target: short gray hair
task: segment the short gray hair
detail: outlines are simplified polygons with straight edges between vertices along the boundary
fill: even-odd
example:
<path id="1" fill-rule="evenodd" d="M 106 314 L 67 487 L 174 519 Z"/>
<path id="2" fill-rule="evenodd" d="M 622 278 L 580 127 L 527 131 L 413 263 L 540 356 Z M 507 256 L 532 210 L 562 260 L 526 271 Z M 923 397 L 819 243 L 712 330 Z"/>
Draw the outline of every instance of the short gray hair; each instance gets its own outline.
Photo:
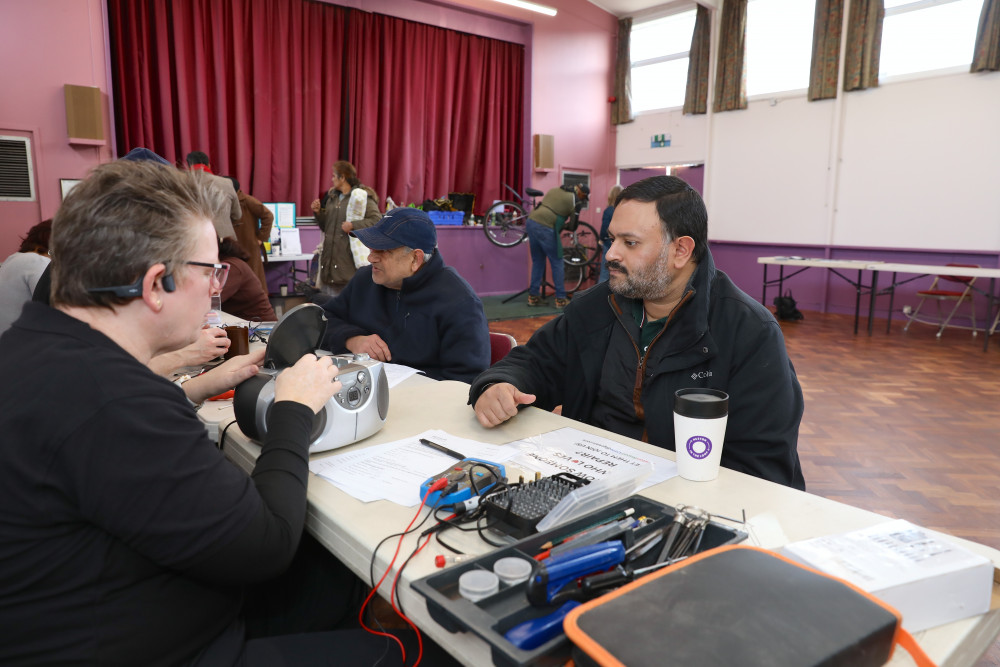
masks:
<path id="1" fill-rule="evenodd" d="M 173 167 L 146 162 L 115 161 L 98 167 L 68 195 L 54 218 L 51 243 L 52 267 L 52 300 L 53 305 L 109 307 L 126 303 L 130 300 L 107 292 L 91 293 L 88 289 L 132 284 L 154 264 L 165 263 L 167 275 L 172 275 L 194 251 L 197 238 L 192 232 L 194 223 L 200 219 L 211 220 L 230 205 L 224 194 L 209 184 Z"/>

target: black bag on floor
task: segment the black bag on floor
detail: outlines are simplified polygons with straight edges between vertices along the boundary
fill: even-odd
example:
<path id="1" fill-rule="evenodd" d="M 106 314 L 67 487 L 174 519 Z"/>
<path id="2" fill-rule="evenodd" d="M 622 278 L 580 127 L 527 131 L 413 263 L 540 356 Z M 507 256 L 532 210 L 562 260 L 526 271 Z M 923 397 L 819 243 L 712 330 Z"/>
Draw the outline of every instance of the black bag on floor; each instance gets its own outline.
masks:
<path id="1" fill-rule="evenodd" d="M 796 302 L 793 298 L 790 290 L 786 290 L 785 294 L 775 297 L 773 303 L 776 308 L 775 316 L 780 320 L 787 321 L 796 321 L 801 320 L 805 317 L 797 308 Z"/>

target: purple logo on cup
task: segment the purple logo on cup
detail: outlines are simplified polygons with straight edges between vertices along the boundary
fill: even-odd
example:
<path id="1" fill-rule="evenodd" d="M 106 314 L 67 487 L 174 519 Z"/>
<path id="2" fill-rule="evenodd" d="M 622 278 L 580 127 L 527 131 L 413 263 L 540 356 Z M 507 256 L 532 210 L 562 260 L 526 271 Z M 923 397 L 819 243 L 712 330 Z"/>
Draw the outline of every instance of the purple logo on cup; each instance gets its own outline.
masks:
<path id="1" fill-rule="evenodd" d="M 712 445 L 711 440 L 703 436 L 693 436 L 687 440 L 686 447 L 688 453 L 692 458 L 700 460 L 705 458 L 712 452 Z"/>

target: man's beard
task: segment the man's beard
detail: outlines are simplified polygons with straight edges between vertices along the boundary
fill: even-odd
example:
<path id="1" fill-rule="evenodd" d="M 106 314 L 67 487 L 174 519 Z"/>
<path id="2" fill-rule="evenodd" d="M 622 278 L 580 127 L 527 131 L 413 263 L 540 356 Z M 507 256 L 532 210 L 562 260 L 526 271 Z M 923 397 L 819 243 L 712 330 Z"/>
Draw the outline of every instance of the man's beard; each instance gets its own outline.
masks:
<path id="1" fill-rule="evenodd" d="M 623 273 L 623 276 L 610 275 L 609 284 L 611 291 L 618 295 L 628 298 L 644 300 L 654 300 L 663 296 L 672 281 L 672 277 L 669 271 L 669 244 L 666 244 L 657 260 L 652 264 L 640 269 L 635 269 L 630 273 L 617 261 L 608 261 L 606 266 L 609 270 L 613 268 Z"/>

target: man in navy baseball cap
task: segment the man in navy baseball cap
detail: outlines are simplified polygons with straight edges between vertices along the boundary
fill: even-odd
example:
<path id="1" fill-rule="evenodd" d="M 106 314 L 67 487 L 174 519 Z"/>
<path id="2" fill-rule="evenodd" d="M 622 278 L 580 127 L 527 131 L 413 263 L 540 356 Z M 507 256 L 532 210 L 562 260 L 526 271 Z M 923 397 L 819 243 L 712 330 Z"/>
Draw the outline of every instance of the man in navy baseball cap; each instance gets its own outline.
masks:
<path id="1" fill-rule="evenodd" d="M 418 208 L 397 208 L 390 211 L 374 226 L 350 232 L 369 249 L 369 266 L 362 267 L 339 294 L 324 305 L 328 321 L 323 347 L 335 353 L 364 353 L 377 360 L 411 366 L 436 379 L 451 379 L 469 382 L 490 364 L 489 334 L 482 304 L 469 284 L 451 267 L 446 266 L 437 247 L 436 230 L 428 215 Z"/>

